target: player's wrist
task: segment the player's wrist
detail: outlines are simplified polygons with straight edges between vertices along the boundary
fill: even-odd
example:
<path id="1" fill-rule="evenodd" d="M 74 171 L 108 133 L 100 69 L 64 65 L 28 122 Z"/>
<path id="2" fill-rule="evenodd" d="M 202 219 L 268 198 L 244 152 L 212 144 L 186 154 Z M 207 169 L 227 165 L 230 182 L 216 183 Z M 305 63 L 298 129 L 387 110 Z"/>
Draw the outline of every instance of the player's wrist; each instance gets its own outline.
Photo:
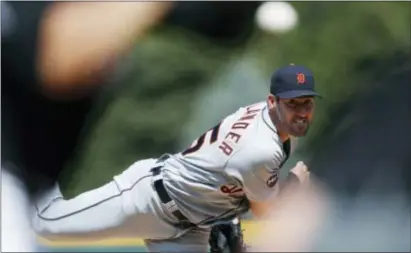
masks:
<path id="1" fill-rule="evenodd" d="M 300 185 L 301 183 L 298 177 L 295 173 L 291 172 L 289 172 L 285 180 L 285 185 L 288 186 L 296 185 Z"/>

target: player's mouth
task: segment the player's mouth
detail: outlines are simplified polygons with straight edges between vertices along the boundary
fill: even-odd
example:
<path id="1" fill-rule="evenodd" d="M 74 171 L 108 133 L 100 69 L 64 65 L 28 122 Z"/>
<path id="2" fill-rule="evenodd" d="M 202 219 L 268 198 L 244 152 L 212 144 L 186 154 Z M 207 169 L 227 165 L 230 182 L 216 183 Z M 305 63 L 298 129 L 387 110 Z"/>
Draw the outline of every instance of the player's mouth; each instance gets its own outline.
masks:
<path id="1" fill-rule="evenodd" d="M 297 125 L 307 125 L 308 123 L 307 119 L 303 118 L 298 118 L 294 120 L 294 123 Z"/>
<path id="2" fill-rule="evenodd" d="M 295 126 L 296 130 L 301 131 L 305 131 L 308 127 L 308 120 L 305 118 L 298 118 L 293 120 L 293 125 Z"/>

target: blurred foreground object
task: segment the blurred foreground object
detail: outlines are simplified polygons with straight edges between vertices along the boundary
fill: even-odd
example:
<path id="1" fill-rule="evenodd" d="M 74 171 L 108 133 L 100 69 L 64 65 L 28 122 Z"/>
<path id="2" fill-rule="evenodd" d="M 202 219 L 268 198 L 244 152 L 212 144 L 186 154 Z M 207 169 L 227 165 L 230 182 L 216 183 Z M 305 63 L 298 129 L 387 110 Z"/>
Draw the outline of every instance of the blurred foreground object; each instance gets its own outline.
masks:
<path id="1" fill-rule="evenodd" d="M 328 212 L 328 193 L 322 188 L 313 184 L 309 187 L 305 186 L 294 185 L 293 187 L 287 188 L 283 195 L 277 200 L 276 207 L 271 212 L 266 219 L 258 221 L 260 234 L 254 241 L 250 251 L 259 252 L 308 252 L 314 243 L 315 236 L 319 232 L 323 225 L 324 220 Z"/>
<path id="2" fill-rule="evenodd" d="M 398 196 L 383 200 L 370 197 L 369 195 L 365 194 L 354 202 L 333 195 L 325 188 L 316 187 L 309 189 L 300 188 L 289 191 L 278 203 L 278 207 L 272 211 L 270 218 L 259 222 L 259 236 L 255 237 L 250 251 L 259 252 L 352 252 L 358 251 L 367 252 L 410 252 L 410 207 L 405 196 Z M 348 203 L 351 208 L 344 208 Z"/>
<path id="3" fill-rule="evenodd" d="M 20 169 L 39 172 L 49 178 L 55 180 L 74 148 L 83 129 L 87 114 L 91 109 L 102 87 L 110 83 L 108 79 L 115 66 L 113 60 L 117 61 L 145 32 L 159 20 L 169 7 L 170 3 L 124 2 L 65 2 L 61 3 L 47 2 L 2 2 L 7 8 L 3 8 L 13 15 L 11 30 L 2 39 L 2 152 L 2 162 L 13 164 Z"/>
<path id="4" fill-rule="evenodd" d="M 2 25 L 1 52 L 2 64 L 1 68 L 2 146 L 2 189 L 4 185 L 2 206 L 10 209 L 2 209 L 2 243 L 2 251 L 32 251 L 35 247 L 27 215 L 30 198 L 28 191 L 32 193 L 48 187 L 56 180 L 74 151 L 79 140 L 86 132 L 86 119 L 101 88 L 108 83 L 107 79 L 115 61 L 123 54 L 152 26 L 167 12 L 170 3 L 159 3 L 137 2 L 133 3 L 117 2 L 86 3 L 74 2 L 2 2 Z"/>
<path id="5" fill-rule="evenodd" d="M 105 75 L 108 67 L 122 54 L 126 52 L 134 45 L 136 40 L 142 37 L 147 30 L 155 24 L 165 15 L 172 5 L 172 2 L 64 2 L 54 4 L 47 10 L 41 23 L 38 65 L 40 72 L 40 77 L 45 89 L 53 93 L 67 93 L 76 88 L 83 89 L 84 85 L 98 82 L 100 77 Z"/>

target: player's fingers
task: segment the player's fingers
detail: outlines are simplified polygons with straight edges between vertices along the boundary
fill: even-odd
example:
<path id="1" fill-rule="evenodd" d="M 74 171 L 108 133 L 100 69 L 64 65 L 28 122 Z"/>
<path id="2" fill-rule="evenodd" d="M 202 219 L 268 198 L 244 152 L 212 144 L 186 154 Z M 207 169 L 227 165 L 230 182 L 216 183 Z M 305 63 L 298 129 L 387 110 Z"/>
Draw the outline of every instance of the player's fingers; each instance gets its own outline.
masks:
<path id="1" fill-rule="evenodd" d="M 296 165 L 296 167 L 304 167 L 305 165 L 303 161 L 298 161 Z"/>
<path id="2" fill-rule="evenodd" d="M 301 169 L 303 171 L 308 171 L 308 167 L 307 166 L 304 162 L 300 161 L 298 163 L 297 161 L 296 167 Z"/>

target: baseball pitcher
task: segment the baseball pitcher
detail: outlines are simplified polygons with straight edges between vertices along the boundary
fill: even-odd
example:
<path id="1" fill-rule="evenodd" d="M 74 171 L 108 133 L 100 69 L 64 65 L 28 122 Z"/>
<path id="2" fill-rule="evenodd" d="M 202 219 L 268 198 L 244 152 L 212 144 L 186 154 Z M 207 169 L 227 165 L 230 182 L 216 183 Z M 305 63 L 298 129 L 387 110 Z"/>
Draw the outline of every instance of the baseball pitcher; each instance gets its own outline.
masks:
<path id="1" fill-rule="evenodd" d="M 289 157 L 291 148 L 290 136 L 300 137 L 306 134 L 313 116 L 316 93 L 314 87 L 314 77 L 310 70 L 302 66 L 288 65 L 276 71 L 271 78 L 270 93 L 264 101 L 240 108 L 203 134 L 188 148 L 180 153 L 163 155 L 159 158 L 146 159 L 135 162 L 122 173 L 114 177 L 112 181 L 99 188 L 84 193 L 72 199 L 65 200 L 57 185 L 53 190 L 41 196 L 37 202 L 37 210 L 33 218 L 33 226 L 37 232 L 45 236 L 59 235 L 86 238 L 93 237 L 134 236 L 143 238 L 149 251 L 207 252 L 211 227 L 233 220 L 250 209 L 256 218 L 263 218 L 274 204 L 276 195 L 281 192 L 279 186 L 279 170 Z M 300 161 L 290 172 L 302 184 L 308 183 L 309 173 L 304 163 Z"/>

